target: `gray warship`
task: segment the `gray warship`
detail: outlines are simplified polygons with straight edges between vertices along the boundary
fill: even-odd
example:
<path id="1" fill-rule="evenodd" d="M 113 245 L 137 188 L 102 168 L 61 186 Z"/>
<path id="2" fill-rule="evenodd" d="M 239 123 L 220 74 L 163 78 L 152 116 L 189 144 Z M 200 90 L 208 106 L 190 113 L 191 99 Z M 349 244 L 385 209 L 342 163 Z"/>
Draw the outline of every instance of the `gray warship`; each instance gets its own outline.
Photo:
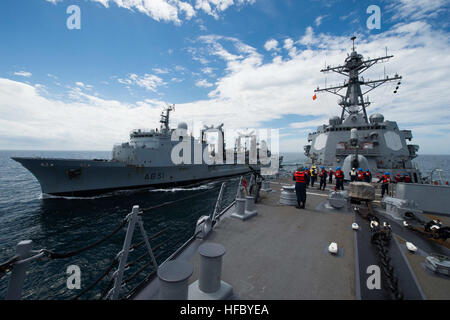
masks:
<path id="1" fill-rule="evenodd" d="M 249 152 L 253 147 L 256 151 L 258 147 L 255 139 L 251 139 L 249 149 L 241 144 L 241 138 L 236 139 L 237 144 L 231 153 L 225 149 L 223 125 L 207 127 L 201 130 L 201 140 L 187 134 L 188 127 L 185 122 L 179 123 L 177 130 L 169 127 L 170 112 L 174 110 L 174 106 L 168 106 L 161 115 L 160 129 L 143 130 L 139 129 L 130 132 L 130 141 L 113 146 L 112 160 L 98 159 L 87 160 L 83 159 L 67 159 L 24 157 L 17 157 L 11 158 L 20 163 L 32 173 L 40 183 L 43 194 L 62 196 L 90 196 L 110 192 L 116 190 L 150 188 L 162 188 L 196 183 L 207 180 L 247 173 L 251 170 L 258 170 L 258 160 L 249 168 Z M 193 150 L 190 155 L 182 156 L 182 163 L 174 163 L 171 158 L 174 148 L 182 141 L 186 141 L 189 150 Z M 224 149 L 215 156 L 215 149 L 209 150 L 215 145 L 207 143 L 206 132 L 217 132 L 219 136 L 218 147 Z M 195 155 L 195 150 L 200 150 L 201 155 L 208 151 L 208 156 L 202 156 L 200 160 Z M 234 155 L 234 161 L 224 163 L 228 154 Z M 172 138 L 175 130 L 179 141 Z M 224 159 L 221 163 L 215 159 Z M 219 145 L 221 137 L 223 142 Z M 267 154 L 271 152 L 265 149 Z M 239 159 L 246 161 L 236 161 Z"/>
<path id="2" fill-rule="evenodd" d="M 353 44 L 352 51 L 345 60 L 345 64 L 334 67 L 328 66 L 320 71 L 325 73 L 334 72 L 347 77 L 343 85 L 316 88 L 315 93 L 326 92 L 339 96 L 339 104 L 342 108 L 341 115 L 333 117 L 329 120 L 329 124 L 320 125 L 316 131 L 308 134 L 308 140 L 311 144 L 304 146 L 305 155 L 308 157 L 307 166 L 318 165 L 334 168 L 339 165 L 345 174 L 345 179 L 349 181 L 349 173 L 352 168 L 360 168 L 371 171 L 374 177 L 388 171 L 392 176 L 408 174 L 416 184 L 422 180 L 420 173 L 412 162 L 417 155 L 420 146 L 406 143 L 413 138 L 411 130 L 400 130 L 396 122 L 385 120 L 383 114 L 375 113 L 368 117 L 366 108 L 371 104 L 368 98 L 364 99 L 367 94 L 379 86 L 388 82 L 397 82 L 394 93 L 397 93 L 402 77 L 397 74 L 391 77 L 387 75 L 377 80 L 366 80 L 361 74 L 377 63 L 388 61 L 394 55 L 387 55 L 372 59 L 365 60 L 362 55 L 357 53 L 354 42 L 356 38 L 352 36 Z M 347 89 L 344 96 L 343 89 Z"/>

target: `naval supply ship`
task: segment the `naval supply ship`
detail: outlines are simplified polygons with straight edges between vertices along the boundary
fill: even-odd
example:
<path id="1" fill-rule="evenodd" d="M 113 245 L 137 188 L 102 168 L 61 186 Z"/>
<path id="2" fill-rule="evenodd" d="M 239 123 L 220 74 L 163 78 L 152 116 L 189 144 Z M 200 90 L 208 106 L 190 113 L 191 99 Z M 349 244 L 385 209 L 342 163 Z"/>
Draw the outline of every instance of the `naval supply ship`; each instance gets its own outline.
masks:
<path id="1" fill-rule="evenodd" d="M 339 104 L 342 108 L 341 115 L 330 118 L 328 124 L 324 124 L 308 135 L 308 140 L 311 144 L 304 146 L 305 155 L 309 158 L 305 164 L 309 166 L 316 165 L 336 168 L 339 165 L 345 174 L 345 179 L 349 181 L 351 168 L 367 170 L 368 168 L 374 177 L 382 175 L 386 172 L 390 172 L 391 176 L 408 174 L 411 178 L 412 182 L 421 183 L 422 177 L 412 161 L 417 155 L 420 146 L 406 143 L 413 139 L 411 130 L 400 130 L 396 122 L 385 120 L 383 114 L 375 113 L 368 117 L 366 109 L 370 104 L 369 98 L 363 99 L 367 94 L 381 85 L 390 82 L 397 82 L 393 93 L 397 93 L 402 77 L 397 74 L 391 77 L 387 75 L 377 80 L 368 80 L 360 75 L 376 64 L 388 61 L 394 55 L 387 55 L 387 49 L 385 56 L 372 59 L 366 59 L 356 51 L 354 42 L 356 38 L 352 36 L 353 46 L 352 51 L 345 60 L 345 64 L 334 67 L 328 66 L 320 71 L 325 73 L 334 72 L 347 77 L 343 85 L 331 86 L 323 88 L 317 88 L 314 92 L 326 92 L 331 93 L 339 97 Z M 342 93 L 346 89 L 345 95 Z"/>
<path id="2" fill-rule="evenodd" d="M 241 146 L 241 139 L 237 138 L 237 147 L 231 151 L 234 156 L 234 160 L 230 165 L 225 156 L 230 153 L 225 150 L 223 124 L 217 127 L 205 127 L 201 132 L 201 140 L 187 134 L 188 125 L 184 122 L 179 123 L 177 129 L 169 128 L 170 112 L 174 110 L 174 106 L 168 106 L 161 115 L 160 129 L 144 130 L 140 129 L 134 130 L 130 133 L 130 141 L 113 146 L 112 160 L 98 159 L 87 160 L 83 159 L 68 159 L 25 157 L 13 157 L 12 159 L 20 163 L 33 174 L 40 183 L 43 194 L 62 196 L 90 196 L 118 190 L 148 188 L 162 188 L 196 183 L 201 181 L 242 174 L 259 169 L 259 145 L 265 144 L 264 140 L 257 144 L 254 137 L 250 142 L 250 150 L 245 146 Z M 206 132 L 217 132 L 222 143 L 223 152 L 217 156 L 224 157 L 223 164 L 215 160 L 215 150 L 209 150 L 215 145 L 207 143 Z M 175 165 L 171 158 L 173 148 L 183 140 L 187 142 L 188 150 L 192 150 L 191 155 L 181 156 L 185 161 Z M 257 151 L 257 163 L 248 166 L 252 148 Z M 207 160 L 212 160 L 206 163 L 204 155 L 200 162 L 195 157 L 195 150 L 200 150 L 201 155 L 208 151 Z M 180 140 L 173 141 L 172 135 L 176 129 Z M 265 149 L 266 153 L 270 156 L 270 151 Z M 180 149 L 180 154 L 186 151 Z M 242 158 L 246 161 L 236 161 Z"/>

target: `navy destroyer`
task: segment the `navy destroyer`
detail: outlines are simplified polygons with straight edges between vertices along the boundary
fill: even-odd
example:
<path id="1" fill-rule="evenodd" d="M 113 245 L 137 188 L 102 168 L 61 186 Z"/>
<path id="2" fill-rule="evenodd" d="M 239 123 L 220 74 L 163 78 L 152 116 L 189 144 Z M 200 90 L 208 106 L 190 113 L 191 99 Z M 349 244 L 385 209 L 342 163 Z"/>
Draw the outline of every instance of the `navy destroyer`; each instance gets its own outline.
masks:
<path id="1" fill-rule="evenodd" d="M 329 124 L 320 125 L 316 131 L 309 134 L 308 139 L 309 144 L 304 147 L 305 154 L 308 158 L 307 166 L 317 165 L 329 167 L 340 166 L 344 172 L 346 180 L 349 180 L 349 173 L 352 168 L 362 168 L 365 172 L 368 168 L 374 174 L 381 175 L 388 171 L 392 175 L 403 175 L 408 174 L 414 182 L 421 182 L 421 174 L 415 167 L 411 160 L 415 158 L 419 149 L 418 145 L 408 144 L 406 140 L 411 141 L 412 135 L 411 130 L 400 130 L 396 122 L 385 120 L 383 114 L 375 113 L 368 117 L 366 109 L 371 103 L 366 95 L 377 87 L 388 82 L 397 82 L 393 93 L 397 93 L 402 77 L 397 74 L 390 76 L 386 75 L 382 78 L 377 80 L 368 80 L 360 75 L 376 64 L 390 59 L 394 55 L 387 55 L 372 59 L 364 59 L 362 55 L 356 52 L 354 42 L 356 37 L 352 37 L 353 43 L 352 51 L 345 60 L 345 64 L 334 67 L 328 66 L 320 71 L 325 73 L 334 72 L 347 77 L 343 85 L 332 86 L 316 89 L 315 93 L 324 92 L 331 93 L 339 97 L 339 104 L 342 108 L 341 115 L 333 117 L 329 120 Z M 345 95 L 342 93 L 346 89 Z"/>
<path id="2" fill-rule="evenodd" d="M 237 140 L 237 146 L 229 151 L 225 149 L 223 125 L 206 127 L 202 130 L 200 140 L 187 133 L 188 127 L 185 122 L 179 122 L 177 130 L 169 127 L 170 112 L 174 110 L 174 106 L 168 106 L 161 115 L 161 129 L 144 130 L 140 129 L 131 131 L 129 142 L 118 144 L 113 147 L 111 160 L 97 159 L 88 160 L 82 159 L 69 159 L 14 157 L 13 160 L 19 162 L 33 174 L 41 185 L 42 193 L 60 196 L 86 196 L 104 193 L 116 190 L 145 188 L 154 187 L 159 188 L 190 184 L 211 179 L 242 174 L 259 168 L 259 144 L 254 137 L 250 139 L 250 148 L 241 144 L 241 136 Z M 214 132 L 218 133 L 217 145 L 207 143 L 206 132 Z M 249 159 L 256 150 L 257 156 L 256 164 Z M 181 163 L 174 163 L 173 158 L 179 159 Z M 265 147 L 266 155 L 270 155 L 270 151 Z M 228 161 L 226 157 L 231 155 L 232 161 Z"/>

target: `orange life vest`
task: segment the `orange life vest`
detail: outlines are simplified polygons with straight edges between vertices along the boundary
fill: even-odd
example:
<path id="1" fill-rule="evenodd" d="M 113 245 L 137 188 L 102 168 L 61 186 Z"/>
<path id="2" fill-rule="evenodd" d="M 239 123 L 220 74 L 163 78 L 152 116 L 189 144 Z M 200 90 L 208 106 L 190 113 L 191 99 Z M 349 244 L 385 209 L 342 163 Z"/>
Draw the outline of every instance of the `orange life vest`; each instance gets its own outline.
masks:
<path id="1" fill-rule="evenodd" d="M 303 172 L 297 171 L 296 170 L 294 174 L 295 180 L 296 182 L 301 183 L 305 183 L 305 173 Z"/>
<path id="2" fill-rule="evenodd" d="M 342 170 L 337 170 L 335 173 L 335 177 L 338 178 L 343 178 L 343 174 Z"/>

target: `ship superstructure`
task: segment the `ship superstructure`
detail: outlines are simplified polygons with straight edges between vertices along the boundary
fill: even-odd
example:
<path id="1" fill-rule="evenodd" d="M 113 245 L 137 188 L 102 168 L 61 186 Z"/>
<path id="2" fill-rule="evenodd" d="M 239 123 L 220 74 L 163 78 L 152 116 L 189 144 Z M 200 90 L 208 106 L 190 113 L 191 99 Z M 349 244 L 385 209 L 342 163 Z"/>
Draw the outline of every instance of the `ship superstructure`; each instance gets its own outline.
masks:
<path id="1" fill-rule="evenodd" d="M 304 147 L 305 154 L 308 158 L 307 165 L 323 165 L 327 167 L 341 166 L 348 180 L 348 173 L 353 168 L 369 169 L 372 173 L 381 174 L 388 171 L 392 174 L 409 174 L 415 182 L 420 182 L 421 178 L 419 172 L 414 166 L 411 160 L 415 158 L 420 146 L 406 143 L 412 139 L 412 134 L 410 130 L 400 130 L 396 122 L 385 120 L 383 115 L 376 113 L 368 116 L 366 108 L 370 105 L 369 99 L 364 97 L 372 90 L 388 82 L 397 82 L 396 93 L 401 82 L 402 77 L 397 74 L 391 77 L 387 75 L 378 80 L 366 80 L 360 75 L 374 65 L 388 60 L 394 56 L 386 55 L 378 58 L 365 60 L 362 55 L 357 53 L 354 44 L 355 37 L 352 37 L 353 44 L 352 52 L 346 59 L 344 64 L 336 67 L 327 67 L 320 71 L 325 73 L 334 72 L 347 77 L 343 85 L 333 86 L 322 88 L 317 88 L 315 92 L 328 92 L 340 97 L 339 104 L 342 108 L 341 115 L 333 117 L 329 120 L 329 124 L 320 125 L 316 131 L 308 134 L 308 140 L 311 144 Z M 346 88 L 346 94 L 342 93 Z"/>

